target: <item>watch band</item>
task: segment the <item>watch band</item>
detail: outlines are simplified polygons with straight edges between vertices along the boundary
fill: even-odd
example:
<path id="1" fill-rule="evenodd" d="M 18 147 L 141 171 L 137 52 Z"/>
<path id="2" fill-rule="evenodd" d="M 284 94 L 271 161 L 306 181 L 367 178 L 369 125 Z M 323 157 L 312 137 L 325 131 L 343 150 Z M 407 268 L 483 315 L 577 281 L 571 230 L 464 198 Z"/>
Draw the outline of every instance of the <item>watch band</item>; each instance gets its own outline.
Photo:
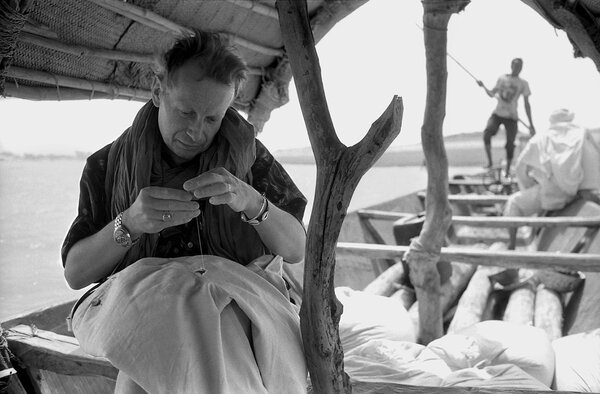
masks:
<path id="1" fill-rule="evenodd" d="M 113 237 L 116 243 L 124 247 L 129 247 L 135 245 L 140 239 L 139 237 L 134 240 L 131 237 L 130 231 L 123 225 L 122 220 L 124 212 L 120 212 L 117 216 L 114 221 L 114 228 Z"/>
<path id="2" fill-rule="evenodd" d="M 246 214 L 242 210 L 241 215 L 241 219 L 242 221 L 251 225 L 256 226 L 268 218 L 269 211 L 268 210 L 269 206 L 268 205 L 268 200 L 263 192 L 261 195 L 263 199 L 261 207 L 259 211 L 256 216 L 252 218 L 248 218 Z"/>

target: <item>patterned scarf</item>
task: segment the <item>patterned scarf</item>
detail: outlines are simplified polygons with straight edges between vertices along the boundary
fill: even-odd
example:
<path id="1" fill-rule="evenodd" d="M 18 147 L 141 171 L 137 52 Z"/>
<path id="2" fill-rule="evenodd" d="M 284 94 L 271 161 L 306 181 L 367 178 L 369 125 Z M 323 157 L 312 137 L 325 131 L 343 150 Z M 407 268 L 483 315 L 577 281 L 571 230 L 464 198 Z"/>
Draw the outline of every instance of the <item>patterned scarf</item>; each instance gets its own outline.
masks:
<path id="1" fill-rule="evenodd" d="M 142 189 L 148 186 L 158 186 L 180 188 L 187 179 L 217 167 L 223 167 L 243 181 L 251 183 L 251 167 L 255 159 L 254 127 L 247 122 L 233 109 L 229 108 L 211 147 L 197 156 L 197 166 L 189 166 L 185 168 L 169 169 L 162 158 L 162 148 L 167 149 L 163 142 L 158 126 L 158 110 L 151 101 L 141 108 L 132 124 L 112 145 L 108 156 L 107 175 L 105 183 L 106 197 L 112 218 L 132 205 Z M 258 235 L 252 227 L 240 222 L 239 213 L 233 211 L 226 205 L 214 206 L 206 202 L 203 206 L 204 232 L 207 244 L 204 253 L 216 255 L 236 261 L 244 265 L 266 252 Z M 129 265 L 141 258 L 153 256 L 159 238 L 159 234 L 143 234 L 139 242 L 131 247 L 116 271 Z"/>

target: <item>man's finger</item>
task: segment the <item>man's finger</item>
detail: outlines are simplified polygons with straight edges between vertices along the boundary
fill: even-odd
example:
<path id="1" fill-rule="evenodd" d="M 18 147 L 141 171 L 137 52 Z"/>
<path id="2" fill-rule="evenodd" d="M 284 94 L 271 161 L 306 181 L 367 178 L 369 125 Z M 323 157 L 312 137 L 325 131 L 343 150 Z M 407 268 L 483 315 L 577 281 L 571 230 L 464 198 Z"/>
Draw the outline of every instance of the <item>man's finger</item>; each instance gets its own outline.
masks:
<path id="1" fill-rule="evenodd" d="M 184 190 L 162 187 L 152 186 L 144 189 L 145 192 L 147 192 L 149 196 L 157 199 L 170 200 L 187 201 L 191 201 L 193 198 L 191 194 Z"/>

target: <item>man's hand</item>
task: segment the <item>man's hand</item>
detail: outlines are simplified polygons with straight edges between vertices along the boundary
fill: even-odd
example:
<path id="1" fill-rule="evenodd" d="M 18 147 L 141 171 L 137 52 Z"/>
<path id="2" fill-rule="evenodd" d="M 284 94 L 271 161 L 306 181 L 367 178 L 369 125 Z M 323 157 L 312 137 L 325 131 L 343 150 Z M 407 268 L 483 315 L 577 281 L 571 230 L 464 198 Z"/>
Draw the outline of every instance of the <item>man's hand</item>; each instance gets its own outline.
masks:
<path id="1" fill-rule="evenodd" d="M 128 228 L 134 239 L 143 233 L 156 233 L 166 228 L 183 224 L 188 222 L 200 214 L 199 203 L 192 200 L 193 196 L 189 193 L 183 190 L 152 186 L 141 190 L 134 203 L 124 212 L 123 219 L 123 224 Z"/>
<path id="2" fill-rule="evenodd" d="M 529 131 L 530 137 L 533 137 L 536 133 L 536 131 L 533 125 L 530 125 L 529 127 Z"/>
<path id="3" fill-rule="evenodd" d="M 485 90 L 485 86 L 484 83 L 480 80 L 478 80 L 476 81 L 479 86 L 484 88 Z"/>
<path id="4" fill-rule="evenodd" d="M 222 167 L 219 167 L 206 172 L 186 181 L 183 186 L 184 190 L 192 194 L 196 199 L 209 198 L 208 202 L 213 205 L 220 205 L 227 204 L 234 212 L 240 212 L 244 211 L 249 217 L 254 217 L 260 209 L 262 202 L 261 194 L 251 186 L 239 179 Z"/>

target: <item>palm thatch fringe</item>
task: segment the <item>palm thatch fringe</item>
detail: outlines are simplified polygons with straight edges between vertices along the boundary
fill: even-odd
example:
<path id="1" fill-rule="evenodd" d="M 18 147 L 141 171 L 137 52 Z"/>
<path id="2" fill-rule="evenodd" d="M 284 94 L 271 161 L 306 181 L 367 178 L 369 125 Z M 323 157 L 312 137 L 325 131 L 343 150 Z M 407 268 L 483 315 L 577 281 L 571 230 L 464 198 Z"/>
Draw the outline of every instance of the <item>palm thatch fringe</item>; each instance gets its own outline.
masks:
<path id="1" fill-rule="evenodd" d="M 7 71 L 10 66 L 16 46 L 18 37 L 27 19 L 27 15 L 31 0 L 12 0 L 10 1 L 4 1 L 0 2 L 0 95 L 4 95 L 4 83 Z"/>

